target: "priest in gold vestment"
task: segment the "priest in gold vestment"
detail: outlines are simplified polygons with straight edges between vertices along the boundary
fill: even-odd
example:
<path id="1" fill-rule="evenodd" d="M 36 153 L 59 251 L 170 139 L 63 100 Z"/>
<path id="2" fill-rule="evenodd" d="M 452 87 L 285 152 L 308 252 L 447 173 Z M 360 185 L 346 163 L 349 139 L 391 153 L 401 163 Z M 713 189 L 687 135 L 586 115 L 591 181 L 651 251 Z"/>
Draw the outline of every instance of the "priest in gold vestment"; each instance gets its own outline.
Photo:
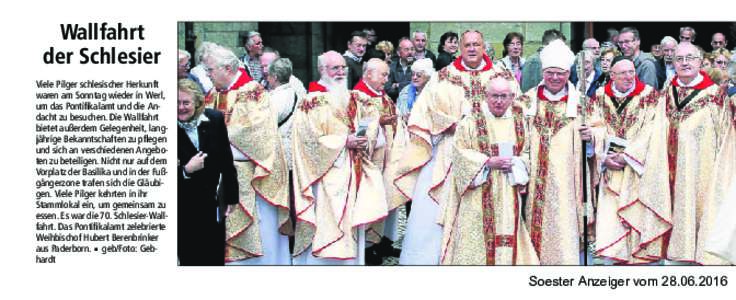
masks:
<path id="1" fill-rule="evenodd" d="M 440 263 L 440 251 L 442 235 L 442 227 L 437 224 L 440 220 L 438 212 L 443 202 L 445 181 L 450 171 L 453 140 L 456 124 L 462 117 L 464 111 L 469 112 L 472 102 L 482 102 L 484 98 L 484 87 L 489 78 L 504 69 L 493 64 L 489 57 L 485 55 L 483 38 L 481 32 L 470 30 L 461 35 L 461 56 L 450 65 L 437 73 L 437 78 L 431 79 L 415 103 L 408 122 L 409 140 L 405 148 L 399 153 L 400 159 L 395 171 L 389 173 L 391 184 L 388 192 L 391 210 L 411 200 L 411 212 L 408 219 L 399 263 L 405 265 L 436 265 Z"/>
<path id="2" fill-rule="evenodd" d="M 505 71 L 489 81 L 486 87 L 486 101 L 473 103 L 472 114 L 460 120 L 454 137 L 451 182 L 444 210 L 440 212 L 443 219 L 444 228 L 441 263 L 451 265 L 533 265 L 540 263 L 532 246 L 530 236 L 522 219 L 522 200 L 519 191 L 525 191 L 528 182 L 529 154 L 527 130 L 523 109 L 519 103 L 514 103 L 516 96 L 512 88 L 516 83 L 511 74 Z"/>
<path id="3" fill-rule="evenodd" d="M 707 264 L 726 264 L 726 261 L 704 251 L 704 244 L 713 229 L 712 224 L 717 212 L 719 199 L 710 196 L 712 182 L 722 182 L 722 178 L 714 177 L 716 168 L 726 170 L 726 166 L 716 166 L 716 157 L 729 124 L 727 116 L 729 110 L 724 109 L 725 93 L 701 69 L 702 57 L 697 48 L 690 44 L 681 44 L 676 47 L 674 60 L 676 75 L 664 88 L 661 101 L 665 101 L 669 124 L 668 137 L 668 150 L 670 190 L 673 208 L 672 219 L 673 226 L 667 251 L 668 263 Z M 732 177 L 732 173 L 724 176 Z"/>
<path id="4" fill-rule="evenodd" d="M 237 58 L 230 50 L 217 45 L 202 58 L 208 74 L 215 86 L 206 97 L 206 105 L 224 112 L 239 186 L 239 204 L 235 210 L 230 211 L 226 220 L 226 238 L 225 259 L 228 264 L 291 265 L 288 240 L 291 229 L 289 221 L 288 178 L 288 171 L 277 128 L 276 116 L 271 112 L 270 101 L 263 87 L 249 77 Z"/>
<path id="5" fill-rule="evenodd" d="M 602 122 L 606 130 L 602 142 L 597 144 L 596 155 L 600 164 L 601 179 L 596 220 L 596 255 L 609 259 L 608 263 L 627 264 L 640 264 L 655 263 L 662 259 L 666 245 L 663 240 L 671 228 L 671 206 L 668 188 L 665 102 L 658 100 L 658 94 L 654 88 L 638 80 L 633 60 L 621 56 L 613 60 L 610 74 L 612 80 L 597 90 L 595 96 L 590 100 L 591 122 Z"/>
<path id="6" fill-rule="evenodd" d="M 310 83 L 308 93 L 296 112 L 292 130 L 292 153 L 294 161 L 295 209 L 297 219 L 293 262 L 300 265 L 329 264 L 357 265 L 364 264 L 365 228 L 387 216 L 387 204 L 381 169 L 371 159 L 372 155 L 383 147 L 380 139 L 379 118 L 374 114 L 369 113 L 373 98 L 352 97 L 346 86 L 346 64 L 344 58 L 334 50 L 318 56 L 318 66 L 321 77 L 320 81 Z"/>
<path id="7" fill-rule="evenodd" d="M 526 111 L 529 131 L 530 157 L 530 179 L 528 198 L 525 208 L 526 221 L 534 248 L 541 265 L 577 265 L 582 263 L 581 246 L 583 230 L 583 203 L 582 158 L 582 140 L 592 140 L 591 128 L 582 125 L 580 105 L 584 98 L 568 80 L 574 59 L 572 52 L 560 39 L 552 42 L 540 52 L 544 80 L 536 87 L 527 92 L 520 100 Z"/>

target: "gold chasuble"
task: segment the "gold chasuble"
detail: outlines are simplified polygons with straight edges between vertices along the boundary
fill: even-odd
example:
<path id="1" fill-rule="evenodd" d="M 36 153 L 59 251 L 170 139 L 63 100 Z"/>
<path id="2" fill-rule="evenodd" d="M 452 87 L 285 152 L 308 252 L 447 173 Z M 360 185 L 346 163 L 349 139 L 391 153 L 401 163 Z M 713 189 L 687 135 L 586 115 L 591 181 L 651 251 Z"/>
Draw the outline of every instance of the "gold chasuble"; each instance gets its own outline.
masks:
<path id="1" fill-rule="evenodd" d="M 658 101 L 659 95 L 652 87 L 644 84 L 637 77 L 633 91 L 624 97 L 617 97 L 613 90 L 612 81 L 599 89 L 590 101 L 591 119 L 600 120 L 605 124 L 606 132 L 601 143 L 596 144 L 596 154 L 598 158 L 601 175 L 597 214 L 596 239 L 596 255 L 614 260 L 615 263 L 632 264 L 651 263 L 662 259 L 666 248 L 664 240 L 672 227 L 667 170 L 667 145 L 665 105 L 664 101 Z M 627 163 L 622 170 L 604 169 L 603 162 L 609 153 L 622 153 Z"/>
<path id="2" fill-rule="evenodd" d="M 676 261 L 703 264 L 722 264 L 726 262 L 704 252 L 703 246 L 711 230 L 711 225 L 718 209 L 717 201 L 708 201 L 710 188 L 713 182 L 722 180 L 713 176 L 716 167 L 725 170 L 725 166 L 715 166 L 716 156 L 729 123 L 724 115 L 728 113 L 724 108 L 725 93 L 708 76 L 705 72 L 701 71 L 702 81 L 692 87 L 682 87 L 676 75 L 664 89 L 661 101 L 666 101 L 669 122 L 668 143 L 669 175 L 673 210 L 672 217 L 673 226 L 666 258 Z"/>
<path id="3" fill-rule="evenodd" d="M 239 206 L 226 217 L 226 262 L 232 262 L 263 255 L 260 231 L 258 224 L 259 217 L 256 207 L 256 194 L 266 202 L 278 209 L 279 231 L 285 235 L 290 234 L 288 189 L 288 171 L 277 127 L 276 117 L 271 111 L 269 98 L 261 85 L 250 80 L 245 70 L 240 68 L 241 76 L 227 91 L 217 91 L 213 88 L 205 102 L 208 107 L 213 107 L 225 113 L 228 133 L 233 153 L 239 188 Z"/>
<path id="4" fill-rule="evenodd" d="M 452 183 L 442 215 L 444 226 L 441 263 L 451 265 L 538 265 L 539 261 L 531 243 L 530 235 L 522 222 L 521 213 L 521 198 L 514 183 L 509 180 L 509 175 L 497 169 L 487 170 L 484 165 L 492 156 L 500 156 L 499 143 L 505 143 L 512 147 L 512 153 L 506 154 L 519 158 L 523 168 L 528 169 L 529 153 L 526 123 L 521 104 L 515 103 L 509 107 L 505 115 L 501 117 L 495 117 L 488 111 L 486 102 L 474 102 L 472 116 L 467 116 L 460 121 L 455 134 L 452 174 L 448 180 Z M 477 182 L 477 177 L 484 173 L 488 175 L 482 182 Z"/>
<path id="5" fill-rule="evenodd" d="M 479 70 L 469 70 L 463 65 L 461 57 L 437 73 L 437 78 L 432 78 L 414 104 L 408 123 L 409 140 L 404 147 L 395 147 L 391 154 L 400 157 L 397 168 L 389 173 L 392 183 L 388 188 L 390 209 L 396 208 L 410 200 L 417 182 L 417 178 L 421 170 L 432 158 L 433 147 L 436 147 L 435 160 L 429 192 L 429 196 L 442 207 L 442 193 L 441 189 L 450 171 L 453 142 L 452 137 L 456 125 L 465 113 L 470 112 L 472 102 L 485 102 L 485 85 L 491 77 L 499 72 L 505 72 L 502 66 L 493 65 L 489 57 L 484 54 L 483 58 L 484 64 Z"/>
<path id="6" fill-rule="evenodd" d="M 351 94 L 352 100 L 360 104 L 362 119 L 377 120 L 382 116 L 392 115 L 396 115 L 396 109 L 394 104 L 390 97 L 384 92 L 378 94 L 370 89 L 363 80 L 359 80 Z M 379 148 L 372 150 L 372 154 L 369 159 L 381 171 L 385 187 L 389 182 L 386 180 L 387 176 L 388 165 L 391 160 L 390 154 L 390 150 L 393 146 L 394 137 L 398 128 L 396 124 L 381 125 L 381 139 L 386 143 Z M 385 222 L 381 221 L 372 224 L 366 231 L 366 240 L 373 243 L 378 243 L 383 235 Z"/>
<path id="7" fill-rule="evenodd" d="M 705 252 L 703 256 L 706 263 L 736 264 L 736 217 L 736 170 L 736 97 L 732 97 L 728 100 L 727 111 L 724 115 L 724 121 L 727 127 L 716 161 L 717 167 L 714 171 L 713 180 L 707 201 L 718 208 L 713 215 L 708 216 L 709 221 L 705 226 L 712 228 L 705 244 Z M 713 223 L 709 222 L 713 217 Z"/>
<path id="8" fill-rule="evenodd" d="M 582 144 L 578 129 L 581 125 L 579 100 L 583 97 L 569 81 L 567 87 L 568 94 L 557 101 L 550 101 L 544 96 L 542 84 L 527 92 L 520 100 L 526 110 L 529 133 L 530 155 L 531 166 L 528 199 L 525 209 L 526 220 L 534 248 L 542 265 L 579 265 L 583 229 L 582 174 Z"/>
<path id="9" fill-rule="evenodd" d="M 343 260 L 352 259 L 358 257 L 357 230 L 360 225 L 369 225 L 387 217 L 387 205 L 381 170 L 371 159 L 379 130 L 378 119 L 366 112 L 377 111 L 379 107 L 370 107 L 381 104 L 372 101 L 379 98 L 362 98 L 345 93 L 345 99 L 339 99 L 317 83 L 311 83 L 308 95 L 295 112 L 292 136 L 292 150 L 294 161 L 295 207 L 297 221 L 293 256 L 298 256 L 311 247 L 312 255 L 316 257 Z M 370 120 L 364 133 L 369 140 L 369 146 L 367 151 L 346 148 L 347 137 L 361 128 L 365 120 Z M 372 100 L 364 102 L 360 100 Z"/>

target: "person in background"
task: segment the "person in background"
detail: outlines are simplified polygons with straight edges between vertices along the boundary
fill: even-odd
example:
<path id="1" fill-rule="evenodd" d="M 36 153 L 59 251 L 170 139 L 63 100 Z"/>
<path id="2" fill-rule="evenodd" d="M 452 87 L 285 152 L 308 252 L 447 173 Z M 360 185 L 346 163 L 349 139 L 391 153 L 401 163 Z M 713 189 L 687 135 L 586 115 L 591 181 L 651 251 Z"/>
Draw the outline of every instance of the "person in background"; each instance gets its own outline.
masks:
<path id="1" fill-rule="evenodd" d="M 609 82 L 610 78 L 610 69 L 612 61 L 615 57 L 620 56 L 620 52 L 615 48 L 606 48 L 602 51 L 600 59 L 601 74 L 598 78 L 594 83 L 596 88 L 596 90 L 604 85 Z"/>
<path id="2" fill-rule="evenodd" d="M 412 41 L 414 45 L 415 51 L 414 56 L 415 60 L 425 58 L 429 58 L 434 64 L 436 61 L 436 57 L 434 53 L 430 50 L 426 48 L 427 40 L 426 33 L 421 31 L 415 31 L 412 35 Z"/>
<path id="3" fill-rule="evenodd" d="M 244 44 L 246 52 L 241 58 L 246 70 L 251 78 L 257 82 L 261 82 L 263 78 L 262 69 L 260 62 L 260 57 L 263 52 L 263 41 L 261 37 L 260 33 L 253 31 L 247 33 Z"/>
<path id="4" fill-rule="evenodd" d="M 190 72 L 191 75 L 195 76 L 202 85 L 203 89 L 203 94 L 207 95 L 213 87 L 213 84 L 209 77 L 208 78 L 207 72 L 203 64 L 202 59 L 205 54 L 217 44 L 205 41 L 196 49 L 195 54 L 195 60 L 196 66 L 191 69 Z"/>
<path id="5" fill-rule="evenodd" d="M 725 72 L 728 70 L 728 66 L 731 60 L 731 54 L 727 49 L 723 48 L 720 48 L 710 53 L 713 57 L 713 66 L 714 68 L 718 68 Z"/>
<path id="6" fill-rule="evenodd" d="M 277 59 L 281 58 L 278 50 L 268 47 L 264 47 L 263 52 L 261 56 L 260 62 L 263 68 L 264 80 L 262 84 L 267 90 L 271 91 L 275 89 L 275 87 L 271 87 L 270 82 L 268 79 L 269 71 L 270 64 Z M 293 89 L 296 93 L 298 99 L 303 99 L 306 95 L 306 90 L 302 81 L 292 74 L 294 72 L 289 72 L 290 74 L 288 83 Z"/>
<path id="7" fill-rule="evenodd" d="M 618 39 L 618 44 L 623 56 L 631 58 L 634 62 L 636 69 L 638 78 L 645 83 L 653 87 L 658 87 L 656 60 L 650 53 L 647 53 L 640 50 L 640 35 L 638 30 L 633 27 L 626 27 L 621 30 Z"/>
<path id="8" fill-rule="evenodd" d="M 435 67 L 436 70 L 440 70 L 442 69 L 454 61 L 458 48 L 458 35 L 454 32 L 448 31 L 443 34 L 440 38 L 438 48 L 438 55 Z"/>
<path id="9" fill-rule="evenodd" d="M 685 26 L 680 28 L 680 33 L 679 37 L 680 43 L 687 42 L 691 43 L 695 43 L 696 38 L 696 34 L 695 29 L 689 26 Z"/>
<path id="10" fill-rule="evenodd" d="M 347 42 L 347 49 L 343 55 L 348 67 L 348 72 L 347 83 L 349 88 L 352 88 L 359 81 L 362 76 L 363 69 L 362 66 L 363 62 L 362 59 L 366 52 L 368 42 L 366 33 L 362 31 L 353 31 L 350 35 L 350 37 Z"/>
<path id="11" fill-rule="evenodd" d="M 722 49 L 720 48 L 726 49 L 727 45 L 727 39 L 726 39 L 724 34 L 719 32 L 717 32 L 713 34 L 711 44 L 713 51 L 715 51 L 718 49 Z"/>
<path id="12" fill-rule="evenodd" d="M 523 57 L 524 37 L 521 33 L 515 32 L 510 32 L 505 37 L 503 41 L 504 49 L 502 53 L 503 57 L 500 61 L 504 66 L 507 69 L 512 73 L 519 84 L 522 84 L 522 70 L 526 61 Z"/>
<path id="13" fill-rule="evenodd" d="M 384 40 L 377 43 L 374 50 L 382 52 L 385 55 L 384 60 L 387 64 L 391 65 L 393 56 L 394 48 L 393 44 L 389 41 Z"/>
<path id="14" fill-rule="evenodd" d="M 414 52 L 415 50 L 412 41 L 406 37 L 402 37 L 399 41 L 397 51 L 398 57 L 390 66 L 390 76 L 388 82 L 386 82 L 385 91 L 391 99 L 396 99 L 400 91 L 411 82 L 411 71 L 410 67 L 414 60 Z"/>
<path id="15" fill-rule="evenodd" d="M 204 89 L 198 78 L 190 73 L 191 60 L 191 56 L 189 52 L 180 48 L 178 51 L 178 79 L 189 79 L 197 83 L 203 93 Z"/>
<path id="16" fill-rule="evenodd" d="M 524 80 L 521 84 L 521 90 L 525 93 L 538 85 L 542 80 L 542 73 L 541 62 L 539 54 L 546 45 L 555 40 L 560 39 L 564 42 L 566 41 L 566 37 L 559 30 L 553 29 L 549 29 L 544 32 L 542 38 L 542 47 L 539 48 L 536 53 L 527 58 L 525 66 L 522 73 L 522 77 Z"/>

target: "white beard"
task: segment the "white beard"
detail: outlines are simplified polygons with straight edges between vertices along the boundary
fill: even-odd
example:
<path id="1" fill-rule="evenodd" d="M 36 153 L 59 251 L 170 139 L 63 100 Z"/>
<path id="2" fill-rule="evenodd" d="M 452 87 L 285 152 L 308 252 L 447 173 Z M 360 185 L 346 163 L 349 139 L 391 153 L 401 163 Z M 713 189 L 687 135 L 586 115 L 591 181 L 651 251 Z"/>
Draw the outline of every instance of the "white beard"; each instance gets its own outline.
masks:
<path id="1" fill-rule="evenodd" d="M 347 86 L 347 80 L 345 79 L 339 82 L 331 78 L 325 76 L 320 80 L 327 89 L 329 94 L 333 97 L 332 101 L 330 101 L 330 105 L 335 109 L 346 109 L 350 95 Z"/>

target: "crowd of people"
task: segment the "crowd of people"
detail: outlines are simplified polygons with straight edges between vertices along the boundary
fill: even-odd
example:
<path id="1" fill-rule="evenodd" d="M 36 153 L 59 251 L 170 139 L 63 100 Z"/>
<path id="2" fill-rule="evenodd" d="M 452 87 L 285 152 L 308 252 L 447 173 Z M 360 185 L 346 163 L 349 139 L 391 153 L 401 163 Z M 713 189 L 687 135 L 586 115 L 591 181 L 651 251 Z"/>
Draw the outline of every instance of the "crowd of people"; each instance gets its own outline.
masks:
<path id="1" fill-rule="evenodd" d="M 260 33 L 248 32 L 244 46 L 247 53 L 240 58 L 225 46 L 203 41 L 194 55 L 195 67 L 190 69 L 191 54 L 179 50 L 178 119 L 178 256 L 180 265 L 380 265 L 384 257 L 397 256 L 401 265 L 582 265 L 586 264 L 707 265 L 736 265 L 736 173 L 736 66 L 723 33 L 713 34 L 709 52 L 693 44 L 697 36 L 693 27 L 681 27 L 679 40 L 666 35 L 650 54 L 640 50 L 640 33 L 634 26 L 609 31 L 608 40 L 584 39 L 580 53 L 571 51 L 564 34 L 554 28 L 543 32 L 541 49 L 524 57 L 524 35 L 514 31 L 504 36 L 502 57 L 497 58 L 479 30 L 442 33 L 436 55 L 427 46 L 427 33 L 417 31 L 395 42 L 378 40 L 375 29 L 351 32 L 345 53 L 328 50 L 316 58 L 320 79 L 305 86 L 293 73 L 292 61 L 265 45 Z M 398 219 L 407 219 L 404 234 L 399 236 Z M 393 243 L 403 237 L 400 250 Z"/>

